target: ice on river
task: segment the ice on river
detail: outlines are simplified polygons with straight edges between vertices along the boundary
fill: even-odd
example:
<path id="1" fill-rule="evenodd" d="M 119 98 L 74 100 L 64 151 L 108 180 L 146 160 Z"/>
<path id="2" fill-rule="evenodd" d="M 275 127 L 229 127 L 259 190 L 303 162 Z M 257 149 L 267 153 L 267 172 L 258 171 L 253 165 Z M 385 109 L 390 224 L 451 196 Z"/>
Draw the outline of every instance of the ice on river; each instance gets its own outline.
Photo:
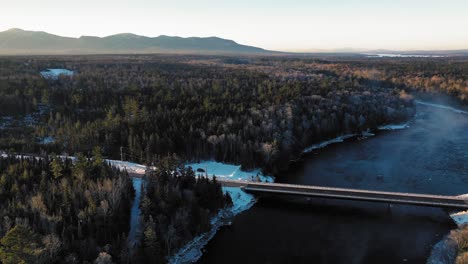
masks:
<path id="1" fill-rule="evenodd" d="M 66 69 L 48 69 L 45 71 L 41 71 L 40 73 L 43 77 L 47 79 L 51 79 L 55 80 L 59 78 L 60 75 L 71 76 L 73 76 L 74 72 Z"/>
<path id="2" fill-rule="evenodd" d="M 229 164 L 213 161 L 204 161 L 199 163 L 191 163 L 184 165 L 187 167 L 191 167 L 195 172 L 197 176 L 206 176 L 210 177 L 214 175 L 218 178 L 221 178 L 233 180 L 241 180 L 250 181 L 254 177 L 258 176 L 262 182 L 273 182 L 275 177 L 263 175 L 260 169 L 256 169 L 251 171 L 247 171 L 241 170 L 241 165 L 235 165 Z"/>

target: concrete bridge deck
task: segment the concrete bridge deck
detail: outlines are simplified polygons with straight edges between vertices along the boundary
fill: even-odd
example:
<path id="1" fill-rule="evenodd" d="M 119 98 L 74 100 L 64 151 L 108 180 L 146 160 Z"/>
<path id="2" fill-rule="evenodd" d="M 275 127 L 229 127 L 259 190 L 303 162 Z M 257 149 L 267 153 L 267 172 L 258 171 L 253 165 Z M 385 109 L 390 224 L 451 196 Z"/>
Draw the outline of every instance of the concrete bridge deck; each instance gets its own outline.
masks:
<path id="1" fill-rule="evenodd" d="M 237 181 L 217 179 L 224 186 L 235 187 L 239 187 L 247 192 L 257 194 L 271 194 L 294 195 L 323 198 L 354 200 L 374 202 L 402 204 L 436 207 L 458 209 L 468 209 L 468 199 L 457 196 L 448 196 L 425 194 L 375 191 L 340 188 L 322 187 L 316 186 L 300 185 L 277 183 L 265 183 L 255 182 Z"/>

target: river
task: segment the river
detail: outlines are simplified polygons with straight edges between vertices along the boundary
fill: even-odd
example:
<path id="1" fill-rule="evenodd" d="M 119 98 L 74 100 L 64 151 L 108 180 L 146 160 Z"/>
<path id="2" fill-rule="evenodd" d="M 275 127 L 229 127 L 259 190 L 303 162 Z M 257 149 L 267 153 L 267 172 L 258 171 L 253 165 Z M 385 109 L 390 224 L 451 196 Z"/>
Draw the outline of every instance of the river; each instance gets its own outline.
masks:
<path id="1" fill-rule="evenodd" d="M 398 205 L 376 204 L 364 202 L 342 201 L 319 199 L 265 197 L 259 200 L 253 208 L 237 216 L 232 225 L 221 229 L 205 248 L 205 253 L 198 263 L 390 263 L 425 263 L 434 244 L 441 240 L 455 225 L 443 209 Z M 351 140 L 314 151 L 297 163 L 285 174 L 277 177 L 278 182 L 350 188 L 449 195 L 468 194 L 468 115 L 418 103 L 417 114 L 409 123 L 410 127 L 404 130 L 383 132 L 364 140 Z"/>

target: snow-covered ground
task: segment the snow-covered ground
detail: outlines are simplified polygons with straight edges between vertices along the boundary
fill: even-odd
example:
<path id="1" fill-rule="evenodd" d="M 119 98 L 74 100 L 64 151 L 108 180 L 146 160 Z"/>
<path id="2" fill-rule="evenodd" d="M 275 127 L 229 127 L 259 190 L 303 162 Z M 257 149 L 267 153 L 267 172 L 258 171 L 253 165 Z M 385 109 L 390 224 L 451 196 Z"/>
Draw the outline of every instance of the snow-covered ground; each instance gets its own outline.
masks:
<path id="1" fill-rule="evenodd" d="M 168 262 L 172 264 L 193 263 L 197 261 L 203 254 L 202 250 L 206 245 L 214 236 L 221 226 L 231 224 L 232 217 L 252 207 L 256 201 L 254 196 L 243 192 L 240 188 L 232 187 L 223 187 L 223 192 L 227 193 L 231 196 L 233 203 L 232 207 L 221 210 L 216 217 L 211 220 L 212 228 L 209 232 L 203 234 L 195 238 L 185 246 L 178 251 L 175 255 L 169 258 Z"/>
<path id="2" fill-rule="evenodd" d="M 407 124 L 405 123 L 403 124 L 393 124 L 383 125 L 378 127 L 378 130 L 398 130 L 405 129 L 411 127 Z"/>
<path id="3" fill-rule="evenodd" d="M 42 138 L 40 141 L 41 144 L 51 144 L 55 142 L 55 139 L 53 137 L 49 136 Z"/>
<path id="4" fill-rule="evenodd" d="M 112 160 L 106 159 L 105 161 L 109 163 L 109 164 L 118 168 L 121 170 L 126 170 L 130 173 L 141 174 L 141 175 L 145 174 L 147 167 L 147 166 L 131 162 L 125 161 L 116 160 Z"/>
<path id="5" fill-rule="evenodd" d="M 415 100 L 415 103 L 422 105 L 434 107 L 438 108 L 452 111 L 456 113 L 464 114 L 468 115 L 468 111 L 463 110 L 448 106 L 439 104 L 431 103 L 418 100 Z"/>
<path id="6" fill-rule="evenodd" d="M 191 167 L 195 172 L 197 176 L 206 176 L 211 177 L 214 175 L 218 178 L 233 180 L 242 180 L 249 181 L 258 176 L 262 182 L 273 182 L 275 177 L 263 175 L 260 169 L 256 169 L 251 171 L 245 171 L 241 170 L 241 165 L 235 165 L 229 164 L 213 161 L 203 161 L 199 163 L 191 163 L 184 165 L 187 167 Z M 202 170 L 204 171 L 197 171 Z"/>
<path id="7" fill-rule="evenodd" d="M 73 76 L 74 72 L 66 69 L 48 69 L 45 71 L 41 71 L 40 73 L 43 77 L 47 79 L 51 79 L 55 80 L 59 78 L 60 75 Z"/>
<path id="8" fill-rule="evenodd" d="M 468 209 L 467 211 L 463 211 L 452 213 L 451 212 L 450 216 L 454 221 L 457 225 L 462 226 L 460 225 L 468 224 Z M 468 194 L 464 194 L 457 197 L 464 198 L 467 200 L 468 200 Z"/>
<path id="9" fill-rule="evenodd" d="M 456 213 L 450 214 L 450 216 L 454 221 L 457 225 L 462 226 L 460 225 L 468 224 L 468 211 L 461 211 Z"/>
<path id="10" fill-rule="evenodd" d="M 349 134 L 341 136 L 325 141 L 321 142 L 322 143 L 315 144 L 303 150 L 303 153 L 309 153 L 317 149 L 323 148 L 331 144 L 339 143 L 343 142 L 347 139 L 357 136 L 359 135 L 357 134 Z"/>

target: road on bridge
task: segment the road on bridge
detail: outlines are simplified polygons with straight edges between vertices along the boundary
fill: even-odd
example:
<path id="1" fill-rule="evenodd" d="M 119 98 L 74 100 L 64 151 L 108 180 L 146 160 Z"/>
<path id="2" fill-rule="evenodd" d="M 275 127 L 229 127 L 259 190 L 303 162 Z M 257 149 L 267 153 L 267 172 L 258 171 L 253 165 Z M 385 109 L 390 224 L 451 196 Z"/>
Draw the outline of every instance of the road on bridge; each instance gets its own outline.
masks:
<path id="1" fill-rule="evenodd" d="M 223 186 L 238 187 L 249 193 L 266 194 L 296 195 L 312 197 L 365 201 L 387 203 L 405 204 L 445 208 L 468 209 L 468 199 L 457 196 L 448 196 L 425 194 L 391 192 L 338 188 L 325 187 L 302 185 L 276 183 L 266 183 L 226 180 L 217 178 Z"/>

